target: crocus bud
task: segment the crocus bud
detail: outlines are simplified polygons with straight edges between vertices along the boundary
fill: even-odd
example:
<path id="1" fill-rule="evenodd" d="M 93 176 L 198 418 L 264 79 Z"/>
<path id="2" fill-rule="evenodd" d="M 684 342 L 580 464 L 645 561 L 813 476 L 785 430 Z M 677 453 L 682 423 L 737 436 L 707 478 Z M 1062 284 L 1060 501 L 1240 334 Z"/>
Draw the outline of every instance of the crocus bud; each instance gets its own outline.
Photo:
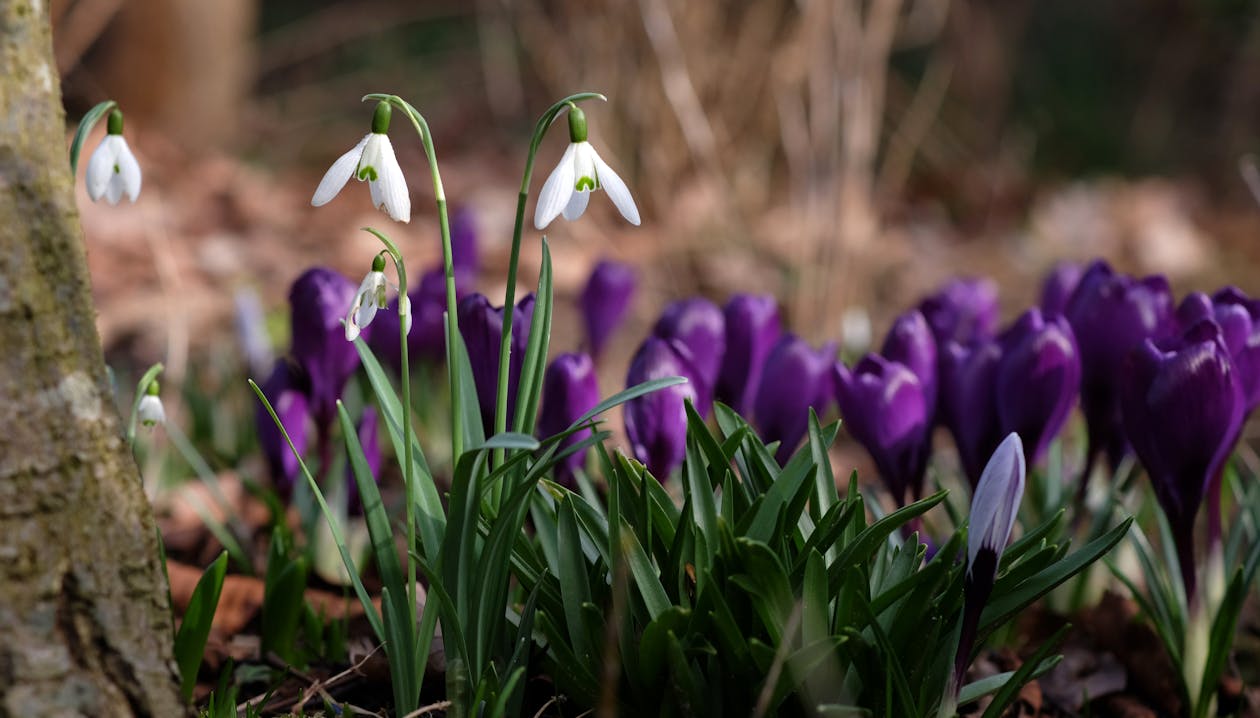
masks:
<path id="1" fill-rule="evenodd" d="M 1085 269 L 1082 265 L 1071 262 L 1063 262 L 1056 265 L 1046 276 L 1043 282 L 1040 300 L 1040 307 L 1044 315 L 1048 317 L 1064 313 L 1069 300 L 1079 283 L 1084 273 Z"/>
<path id="2" fill-rule="evenodd" d="M 919 306 L 939 345 L 951 340 L 966 345 L 992 337 L 997 324 L 999 312 L 996 282 L 986 278 L 962 278 L 951 281 L 934 294 L 924 299 Z"/>
<path id="3" fill-rule="evenodd" d="M 292 335 L 291 353 L 303 369 L 310 383 L 311 410 L 317 423 L 329 426 L 336 417 L 335 403 L 360 362 L 354 345 L 346 341 L 342 321 L 356 294 L 356 288 L 352 281 L 334 270 L 317 267 L 307 271 L 296 280 L 290 291 Z"/>
<path id="4" fill-rule="evenodd" d="M 1249 298 L 1236 287 L 1226 287 L 1215 293 L 1210 299 L 1202 293 L 1193 293 L 1186 296 L 1177 310 L 1178 326 L 1183 332 L 1203 319 L 1213 319 L 1221 329 L 1222 338 L 1237 370 L 1248 413 L 1260 404 L 1260 301 Z"/>
<path id="5" fill-rule="evenodd" d="M 1023 439 L 1027 463 L 1035 464 L 1064 425 L 1079 393 L 1081 374 L 1080 355 L 1070 326 L 1062 314 L 1044 318 L 1040 310 L 1032 307 L 998 338 L 1002 353 L 996 376 L 996 400 L 998 417 L 1002 433 L 1018 433 Z"/>
<path id="6" fill-rule="evenodd" d="M 772 296 L 737 294 L 728 301 L 723 311 L 726 343 L 716 388 L 715 398 L 726 403 L 740 414 L 748 413 L 757 394 L 763 366 L 782 333 L 777 303 Z"/>
<path id="7" fill-rule="evenodd" d="M 441 267 L 424 273 L 418 286 L 408 293 L 413 315 L 412 329 L 408 336 L 409 357 L 413 359 L 421 358 L 433 361 L 443 361 L 446 357 L 444 317 L 447 307 L 445 275 Z M 381 309 L 367 334 L 369 344 L 377 358 L 398 370 L 401 366 L 400 337 L 397 310 L 399 299 L 395 298 L 386 308 Z M 455 271 L 457 301 L 465 297 L 471 290 L 472 276 L 469 272 Z"/>
<path id="8" fill-rule="evenodd" d="M 544 439 L 564 431 L 583 415 L 598 404 L 600 399 L 598 381 L 593 360 L 586 353 L 565 353 L 556 357 L 547 368 L 542 386 L 542 403 L 538 423 L 538 436 Z M 556 467 L 556 481 L 571 488 L 575 487 L 574 472 L 583 465 L 586 451 L 579 451 L 560 461 Z M 582 441 L 591 435 L 590 428 L 584 428 L 566 438 L 557 452 Z"/>
<path id="9" fill-rule="evenodd" d="M 967 348 L 953 341 L 943 346 L 940 356 L 940 411 L 943 422 L 954 437 L 962 468 L 972 486 L 977 485 L 985 462 L 1001 440 L 1002 434 L 995 393 L 999 363 L 1002 355 L 1001 348 L 996 341 L 988 340 Z"/>
<path id="10" fill-rule="evenodd" d="M 968 556 L 964 603 L 964 614 L 955 666 L 955 689 L 960 684 L 970 658 L 981 614 L 995 583 L 999 561 L 1010 538 L 1024 490 L 1026 477 L 1025 452 L 1018 434 L 1010 433 L 999 445 L 986 465 L 973 494 L 968 531 Z"/>
<path id="11" fill-rule="evenodd" d="M 911 310 L 898 317 L 890 329 L 880 353 L 886 358 L 903 364 L 917 375 L 922 385 L 925 399 L 931 422 L 934 414 L 937 401 L 937 384 L 938 362 L 936 341 L 923 314 L 917 310 Z"/>
<path id="12" fill-rule="evenodd" d="M 867 449 L 887 487 L 899 505 L 920 497 L 930 446 L 930 425 L 922 384 L 913 371 L 899 363 L 874 354 L 868 354 L 850 371 L 840 364 L 835 365 L 834 378 L 838 402 L 845 426 L 853 437 Z"/>
<path id="13" fill-rule="evenodd" d="M 579 301 L 585 328 L 587 344 L 593 357 L 599 358 L 608 340 L 621 325 L 626 317 L 635 293 L 637 281 L 633 268 L 626 264 L 604 259 L 594 267 L 581 294 Z"/>
<path id="14" fill-rule="evenodd" d="M 695 386 L 689 382 L 668 387 L 630 400 L 624 406 L 624 422 L 633 453 L 638 460 L 646 465 L 651 474 L 663 482 L 682 463 L 685 453 L 687 425 L 684 401 L 690 400 L 694 403 L 697 397 Z M 694 371 L 679 352 L 677 344 L 657 337 L 648 337 L 632 358 L 627 377 L 627 388 L 652 380 L 675 376 L 686 376 Z"/>
<path id="15" fill-rule="evenodd" d="M 775 458 L 781 463 L 786 463 L 807 432 L 810 407 L 820 414 L 825 412 L 834 394 L 832 371 L 835 363 L 836 347 L 831 343 L 816 351 L 804 340 L 792 334 L 784 334 L 767 357 L 754 403 L 754 416 L 762 438 L 765 442 L 780 441 Z"/>
<path id="16" fill-rule="evenodd" d="M 1075 335 L 1081 356 L 1082 370 L 1082 407 L 1089 433 L 1089 459 L 1084 478 L 1099 452 L 1106 450 L 1113 471 L 1128 449 L 1121 426 L 1117 390 L 1122 379 L 1121 370 L 1126 357 L 1147 338 L 1159 339 L 1171 331 L 1172 297 L 1166 278 L 1153 276 L 1139 280 L 1124 274 L 1116 274 L 1104 261 L 1097 261 L 1088 268 L 1068 303 L 1065 313 Z"/>
<path id="17" fill-rule="evenodd" d="M 711 405 L 713 394 L 725 349 L 725 327 L 723 313 L 714 303 L 702 298 L 692 298 L 674 302 L 667 306 L 654 328 L 655 336 L 668 340 L 675 340 L 686 350 L 686 357 L 693 370 L 687 377 L 696 383 L 697 409 L 702 416 L 706 416 Z"/>
<path id="18" fill-rule="evenodd" d="M 382 460 L 379 442 L 378 417 L 375 407 L 367 406 L 363 410 L 357 429 L 357 436 L 367 464 L 372 477 L 379 483 Z M 363 511 L 362 501 L 352 467 L 347 463 L 348 499 L 348 513 L 353 516 L 362 515 Z"/>
<path id="19" fill-rule="evenodd" d="M 1178 553 L 1187 599 L 1194 597 L 1195 575 L 1193 528 L 1195 518 L 1206 491 L 1230 454 L 1243 417 L 1244 403 L 1240 385 L 1219 328 L 1212 320 L 1203 320 L 1178 337 L 1158 343 L 1147 339 L 1132 353 L 1119 376 L 1119 394 L 1124 430 L 1150 478 L 1160 505 L 1170 525 Z"/>
<path id="20" fill-rule="evenodd" d="M 488 435 L 493 429 L 496 408 L 500 344 L 503 328 L 503 307 L 493 307 L 484 295 L 473 293 L 459 303 L 459 327 L 469 357 L 485 430 Z M 509 425 L 515 412 L 515 403 L 520 371 L 531 323 L 534 301 L 532 294 L 519 301 L 514 309 L 508 388 L 507 416 Z"/>
<path id="21" fill-rule="evenodd" d="M 310 409 L 308 400 L 309 380 L 300 366 L 284 359 L 276 360 L 271 375 L 261 384 L 261 388 L 299 453 L 305 454 L 309 446 L 309 433 Z M 263 405 L 259 403 L 256 415 L 256 425 L 259 444 L 268 465 L 273 484 L 279 494 L 288 499 L 300 470 L 299 464 L 283 435 Z"/>
<path id="22" fill-rule="evenodd" d="M 457 272 L 464 272 L 475 275 L 479 267 L 479 252 L 475 212 L 469 207 L 460 207 L 453 215 L 450 221 L 450 228 L 452 263 Z"/>

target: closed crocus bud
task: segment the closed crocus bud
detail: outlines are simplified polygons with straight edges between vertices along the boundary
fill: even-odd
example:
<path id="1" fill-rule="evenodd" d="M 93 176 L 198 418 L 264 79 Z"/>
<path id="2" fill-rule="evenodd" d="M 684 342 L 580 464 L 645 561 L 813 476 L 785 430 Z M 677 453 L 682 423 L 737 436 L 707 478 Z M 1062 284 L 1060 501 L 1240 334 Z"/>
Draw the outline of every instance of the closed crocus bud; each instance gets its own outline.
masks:
<path id="1" fill-rule="evenodd" d="M 1134 349 L 1148 338 L 1159 339 L 1172 331 L 1172 296 L 1166 278 L 1153 276 L 1139 280 L 1124 274 L 1116 274 L 1104 261 L 1097 261 L 1088 268 L 1068 303 L 1065 313 L 1075 335 L 1081 356 L 1082 370 L 1081 402 L 1089 433 L 1089 459 L 1083 477 L 1087 478 L 1090 469 L 1099 452 L 1106 450 L 1113 471 L 1128 449 L 1121 424 L 1117 394 L 1123 362 Z"/>
<path id="2" fill-rule="evenodd" d="M 886 358 L 903 364 L 918 376 L 922 385 L 930 417 L 934 415 L 937 402 L 937 383 L 938 361 L 936 341 L 923 314 L 917 310 L 911 310 L 898 317 L 894 322 L 886 338 L 880 353 Z"/>
<path id="3" fill-rule="evenodd" d="M 450 228 L 452 263 L 457 272 L 463 272 L 475 275 L 478 270 L 480 257 L 475 212 L 469 207 L 461 207 L 454 214 L 450 221 Z"/>
<path id="4" fill-rule="evenodd" d="M 689 400 L 695 403 L 697 396 L 694 384 L 689 382 L 668 387 L 630 400 L 624 406 L 624 422 L 633 453 L 638 460 L 646 465 L 651 474 L 663 483 L 682 463 L 685 453 L 687 425 L 684 401 Z M 647 381 L 674 376 L 687 376 L 692 370 L 679 352 L 675 343 L 656 337 L 648 337 L 632 358 L 627 377 L 627 388 Z"/>
<path id="5" fill-rule="evenodd" d="M 712 400 L 725 349 L 725 325 L 722 311 L 708 299 L 692 298 L 674 302 L 667 306 L 655 326 L 654 334 L 661 338 L 678 342 L 686 351 L 686 357 L 693 370 L 688 376 L 696 385 L 696 391 L 699 398 L 696 404 L 701 416 L 707 416 Z"/>
<path id="6" fill-rule="evenodd" d="M 988 340 L 967 348 L 953 341 L 942 347 L 940 357 L 940 410 L 942 421 L 954 437 L 962 468 L 972 486 L 978 483 L 985 462 L 1000 442 L 1002 435 L 996 396 L 997 375 L 1002 354 L 1001 348 L 996 341 Z"/>
<path id="7" fill-rule="evenodd" d="M 948 283 L 937 292 L 923 300 L 919 307 L 939 344 L 949 341 L 970 344 L 993 336 L 998 320 L 999 311 L 997 285 L 993 280 L 985 278 L 959 278 Z"/>
<path id="8" fill-rule="evenodd" d="M 1056 265 L 1046 276 L 1043 282 L 1040 300 L 1040 308 L 1045 316 L 1051 316 L 1063 314 L 1069 300 L 1079 283 L 1084 273 L 1085 269 L 1082 265 L 1071 262 L 1064 262 Z"/>
<path id="9" fill-rule="evenodd" d="M 1151 480 L 1160 505 L 1170 525 L 1178 553 L 1187 599 L 1194 597 L 1195 575 L 1193 528 L 1195 517 L 1206 492 L 1230 454 L 1243 417 L 1244 403 L 1240 385 L 1219 328 L 1212 320 L 1203 320 L 1175 339 L 1162 342 L 1144 341 L 1129 357 L 1119 378 L 1123 426 L 1134 449 Z M 1219 533 L 1209 537 L 1209 544 L 1219 542 Z"/>
<path id="10" fill-rule="evenodd" d="M 968 531 L 968 556 L 965 586 L 964 615 L 955 667 L 955 692 L 968 665 L 980 617 L 996 580 L 999 561 L 1009 541 L 1024 491 L 1026 477 L 1025 450 L 1018 434 L 1010 433 L 998 446 L 987 463 L 973 494 Z"/>
<path id="11" fill-rule="evenodd" d="M 496 408 L 500 344 L 503 330 L 503 307 L 494 307 L 484 295 L 473 293 L 459 303 L 459 328 L 469 356 L 473 378 L 476 387 L 485 431 L 488 435 L 493 429 Z M 532 293 L 517 303 L 512 324 L 512 344 L 509 369 L 507 415 L 509 426 L 514 415 L 516 396 L 520 370 L 531 324 L 534 302 Z"/>
<path id="12" fill-rule="evenodd" d="M 820 414 L 824 413 L 831 402 L 834 394 L 834 382 L 832 372 L 835 362 L 836 348 L 834 344 L 827 344 L 820 350 L 815 350 L 804 340 L 792 334 L 784 334 L 767 357 L 761 376 L 754 404 L 754 416 L 762 439 L 767 442 L 780 441 L 775 459 L 785 464 L 807 433 L 810 407 Z"/>
<path id="13" fill-rule="evenodd" d="M 999 422 L 1003 433 L 1017 432 L 1024 440 L 1027 464 L 1035 464 L 1062 428 L 1079 394 L 1081 374 L 1080 357 L 1070 325 L 1062 315 L 1055 315 L 1046 320 L 1039 309 L 1031 308 L 998 338 L 1002 353 L 996 376 L 996 399 Z"/>
<path id="14" fill-rule="evenodd" d="M 1225 345 L 1237 370 L 1248 413 L 1260 405 L 1260 301 L 1248 297 L 1236 287 L 1227 287 L 1218 291 L 1210 298 L 1200 293 L 1194 293 L 1187 296 L 1177 310 L 1178 325 L 1184 330 L 1203 319 L 1211 318 L 1219 325 Z"/>
<path id="15" fill-rule="evenodd" d="M 346 384 L 361 363 L 354 345 L 346 341 L 342 322 L 356 294 L 356 285 L 349 279 L 334 270 L 318 267 L 307 271 L 296 280 L 290 291 L 292 336 L 291 353 L 304 370 L 310 382 L 311 410 L 317 423 L 322 426 L 330 426 L 336 415 L 335 404 Z"/>
<path id="16" fill-rule="evenodd" d="M 600 399 L 597 376 L 592 358 L 586 353 L 565 353 L 556 357 L 547 368 L 544 378 L 542 392 L 542 403 L 538 423 L 538 435 L 543 439 L 561 433 L 587 412 L 598 404 Z M 586 451 L 579 451 L 560 461 L 556 467 L 556 481 L 571 488 L 575 487 L 574 472 L 583 465 Z M 590 428 L 583 428 L 564 440 L 558 452 L 591 436 Z"/>
<path id="17" fill-rule="evenodd" d="M 408 336 L 408 351 L 411 359 L 423 358 L 432 361 L 443 361 L 446 357 L 444 316 L 447 309 L 445 274 L 440 267 L 425 273 L 417 287 L 408 292 L 413 317 L 412 328 Z M 398 312 L 398 299 L 394 298 L 386 308 L 379 311 L 367 334 L 369 344 L 378 359 L 400 370 L 401 353 L 399 347 L 400 338 Z M 465 297 L 471 291 L 472 275 L 467 272 L 455 271 L 457 301 Z"/>
<path id="18" fill-rule="evenodd" d="M 305 454 L 309 446 L 309 433 L 310 409 L 308 401 L 309 381 L 301 368 L 285 359 L 276 360 L 272 373 L 261 385 L 262 392 L 268 399 L 298 452 Z M 259 444 L 268 465 L 273 484 L 279 494 L 287 499 L 300 472 L 299 464 L 283 435 L 263 405 L 259 403 L 256 415 L 256 425 Z"/>
<path id="19" fill-rule="evenodd" d="M 850 435 L 868 450 L 893 498 L 901 505 L 920 497 L 930 446 L 930 424 L 922 385 L 916 374 L 904 365 L 875 354 L 868 354 L 850 371 L 840 364 L 835 365 L 834 380 L 840 411 Z"/>
<path id="20" fill-rule="evenodd" d="M 375 407 L 368 406 L 364 409 L 357 428 L 357 436 L 367 464 L 373 478 L 379 483 L 382 460 L 379 441 L 378 424 L 378 417 Z M 363 514 L 363 508 L 352 466 L 348 464 L 347 469 L 348 493 L 348 513 L 355 516 Z"/>
<path id="21" fill-rule="evenodd" d="M 586 335 L 587 344 L 593 357 L 599 358 L 608 340 L 624 322 L 636 291 L 637 280 L 633 268 L 626 264 L 604 259 L 594 267 L 580 296 L 580 304 Z"/>
<path id="22" fill-rule="evenodd" d="M 740 414 L 748 412 L 758 394 L 758 388 L 764 363 L 782 334 L 777 303 L 772 296 L 737 294 L 728 301 L 723 311 L 724 317 L 726 346 L 723 355 L 714 398 L 727 404 Z"/>

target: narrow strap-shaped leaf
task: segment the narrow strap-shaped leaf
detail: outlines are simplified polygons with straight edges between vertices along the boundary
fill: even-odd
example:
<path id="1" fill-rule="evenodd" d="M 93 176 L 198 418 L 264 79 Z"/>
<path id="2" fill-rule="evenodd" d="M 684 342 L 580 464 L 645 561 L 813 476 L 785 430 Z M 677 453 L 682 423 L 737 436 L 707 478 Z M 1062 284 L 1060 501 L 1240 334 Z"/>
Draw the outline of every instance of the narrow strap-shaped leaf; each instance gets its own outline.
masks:
<path id="1" fill-rule="evenodd" d="M 112 100 L 106 100 L 96 105 L 85 114 L 79 125 L 71 144 L 69 154 L 72 176 L 77 175 L 77 167 L 83 145 L 97 122 L 106 114 L 117 107 L 117 103 Z"/>
<path id="2" fill-rule="evenodd" d="M 190 700 L 196 684 L 197 675 L 218 603 L 226 572 L 228 555 L 225 550 L 203 573 L 192 594 L 182 623 L 175 637 L 174 651 L 181 678 L 181 692 L 185 700 Z"/>
<path id="3" fill-rule="evenodd" d="M 535 298 L 534 312 L 521 369 L 516 410 L 513 425 L 515 431 L 530 434 L 534 432 L 549 348 L 554 299 L 552 285 L 552 262 L 548 243 L 544 235 L 541 241 L 541 252 L 542 258 Z"/>

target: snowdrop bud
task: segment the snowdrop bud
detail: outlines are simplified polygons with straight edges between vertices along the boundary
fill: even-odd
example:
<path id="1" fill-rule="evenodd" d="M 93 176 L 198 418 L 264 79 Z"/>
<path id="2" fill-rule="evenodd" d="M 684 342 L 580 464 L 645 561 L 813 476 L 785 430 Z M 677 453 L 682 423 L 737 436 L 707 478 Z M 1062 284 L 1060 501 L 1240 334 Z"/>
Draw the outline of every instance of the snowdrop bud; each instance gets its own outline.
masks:
<path id="1" fill-rule="evenodd" d="M 159 385 L 158 381 L 152 381 L 148 386 L 145 396 L 141 399 L 138 409 L 138 419 L 144 426 L 149 427 L 165 423 L 165 415 L 163 406 L 159 396 Z"/>

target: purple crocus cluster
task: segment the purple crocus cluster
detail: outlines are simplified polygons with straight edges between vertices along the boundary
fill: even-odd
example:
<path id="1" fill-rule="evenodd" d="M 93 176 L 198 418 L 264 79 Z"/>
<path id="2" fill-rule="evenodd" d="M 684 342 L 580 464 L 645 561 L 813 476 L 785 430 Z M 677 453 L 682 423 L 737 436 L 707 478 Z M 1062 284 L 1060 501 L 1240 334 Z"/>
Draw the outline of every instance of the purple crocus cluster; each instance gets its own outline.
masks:
<path id="1" fill-rule="evenodd" d="M 332 269 L 317 267 L 306 271 L 293 284 L 289 294 L 292 333 L 289 355 L 277 360 L 270 375 L 261 386 L 298 451 L 306 456 L 314 441 L 319 473 L 323 477 L 332 461 L 332 431 L 337 418 L 336 402 L 361 363 L 354 345 L 345 341 L 342 321 L 357 289 L 351 280 Z M 277 491 L 286 498 L 291 492 L 300 470 L 297 460 L 265 408 L 259 406 L 256 418 L 259 440 Z M 359 424 L 359 436 L 374 474 L 380 462 L 374 412 L 365 410 Z M 357 507 L 357 492 L 351 490 L 351 509 Z"/>

